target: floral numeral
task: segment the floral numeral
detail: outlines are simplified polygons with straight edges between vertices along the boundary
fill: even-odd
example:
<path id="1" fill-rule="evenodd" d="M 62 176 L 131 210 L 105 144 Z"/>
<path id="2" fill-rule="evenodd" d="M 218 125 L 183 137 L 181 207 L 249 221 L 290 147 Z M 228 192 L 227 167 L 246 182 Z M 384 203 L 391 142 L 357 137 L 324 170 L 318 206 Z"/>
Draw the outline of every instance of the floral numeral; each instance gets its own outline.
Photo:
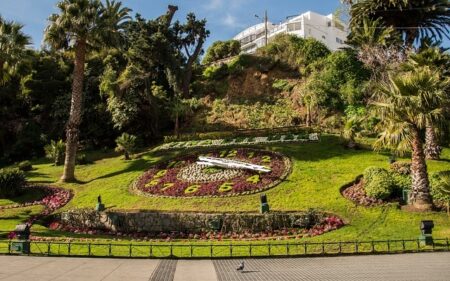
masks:
<path id="1" fill-rule="evenodd" d="M 260 180 L 260 176 L 258 175 L 254 175 L 250 177 L 245 180 L 250 183 L 257 184 Z"/>
<path id="2" fill-rule="evenodd" d="M 155 186 L 159 184 L 159 180 L 157 179 L 153 179 L 155 180 L 152 180 L 146 184 L 145 183 L 145 187 L 150 187 Z"/>
<path id="3" fill-rule="evenodd" d="M 201 186 L 199 185 L 193 185 L 189 186 L 189 187 L 185 189 L 184 193 L 187 194 L 189 194 L 197 192 L 198 190 Z"/>
<path id="4" fill-rule="evenodd" d="M 154 176 L 155 180 L 156 178 L 160 178 L 164 176 L 165 174 L 166 176 L 167 170 L 161 170 L 157 172 Z"/>
<path id="5" fill-rule="evenodd" d="M 237 153 L 237 150 L 234 150 L 230 151 L 227 155 L 228 158 L 235 157 L 236 157 Z"/>
<path id="6" fill-rule="evenodd" d="M 166 183 L 162 186 L 164 187 L 160 190 L 163 191 L 164 191 L 174 186 L 176 184 L 172 183 Z"/>
<path id="7" fill-rule="evenodd" d="M 221 150 L 219 157 L 223 158 L 223 156 L 224 158 L 226 154 L 227 156 L 228 151 L 227 150 L 223 150 L 222 152 Z"/>
<path id="8" fill-rule="evenodd" d="M 269 156 L 263 156 L 262 159 L 262 163 L 270 163 L 271 161 L 271 157 Z"/>
<path id="9" fill-rule="evenodd" d="M 233 189 L 233 185 L 235 185 L 231 182 L 226 182 L 224 183 L 219 187 L 218 191 L 221 192 L 228 192 L 232 190 Z"/>

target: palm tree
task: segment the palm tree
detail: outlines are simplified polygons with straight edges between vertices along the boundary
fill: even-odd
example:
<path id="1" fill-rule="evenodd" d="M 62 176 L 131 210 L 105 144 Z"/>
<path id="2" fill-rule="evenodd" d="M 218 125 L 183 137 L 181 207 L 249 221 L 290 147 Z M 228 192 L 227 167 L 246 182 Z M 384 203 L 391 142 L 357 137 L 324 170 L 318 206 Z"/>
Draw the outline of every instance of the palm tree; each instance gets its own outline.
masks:
<path id="1" fill-rule="evenodd" d="M 450 56 L 447 54 L 442 52 L 442 50 L 436 46 L 433 47 L 427 47 L 421 48 L 419 52 L 414 54 L 411 54 L 409 58 L 408 64 L 405 65 L 405 69 L 413 69 L 418 67 L 427 66 L 439 73 L 443 74 L 440 79 L 445 79 L 444 75 L 448 76 L 448 72 L 450 68 Z M 439 146 L 437 137 L 435 132 L 438 124 L 434 124 L 429 120 L 426 125 L 425 138 L 425 154 L 427 159 L 438 160 L 440 159 L 440 154 L 443 149 Z"/>
<path id="2" fill-rule="evenodd" d="M 62 181 L 74 181 L 75 177 L 74 173 L 79 133 L 79 126 L 81 122 L 83 93 L 83 86 L 85 61 L 88 50 L 92 48 L 100 48 L 104 46 L 111 46 L 119 41 L 120 33 L 120 29 L 128 16 L 129 9 L 126 8 L 120 9 L 121 2 L 107 1 L 106 6 L 98 0 L 62 0 L 56 5 L 59 10 L 59 14 L 52 14 L 49 18 L 50 23 L 47 27 L 45 33 L 45 39 L 54 49 L 70 49 L 75 52 L 73 76 L 71 106 L 69 118 L 66 128 L 66 147 L 64 172 L 61 178 Z"/>
<path id="3" fill-rule="evenodd" d="M 120 152 L 124 153 L 124 159 L 126 160 L 130 160 L 130 154 L 135 150 L 136 146 L 137 137 L 133 135 L 131 135 L 127 133 L 124 133 L 116 139 L 116 142 L 117 146 L 115 150 L 118 152 Z"/>
<path id="4" fill-rule="evenodd" d="M 421 0 L 344 0 L 343 2 L 351 5 L 350 13 L 351 17 L 350 24 L 352 30 L 362 27 L 364 17 L 368 17 L 373 20 L 381 19 L 384 25 L 393 28 L 402 34 L 407 45 L 411 46 L 415 40 L 425 37 L 431 37 L 441 39 L 445 37 L 450 39 L 448 26 L 450 25 L 450 2 L 447 0 L 429 0 L 425 1 Z"/>
<path id="5" fill-rule="evenodd" d="M 425 129 L 427 122 L 443 119 L 443 114 L 445 103 L 448 102 L 448 97 L 445 92 L 450 85 L 449 80 L 441 81 L 439 74 L 427 67 L 422 67 L 410 72 L 400 73 L 389 77 L 390 81 L 380 86 L 377 97 L 377 101 L 373 103 L 376 107 L 382 120 L 381 126 L 383 130 L 375 144 L 376 150 L 385 147 L 393 148 L 400 153 L 408 150 L 412 150 L 412 163 L 411 168 L 412 186 L 411 201 L 414 207 L 423 210 L 430 210 L 432 206 L 432 201 L 430 196 L 429 183 L 427 168 L 421 135 L 421 130 Z"/>
<path id="6" fill-rule="evenodd" d="M 2 85 L 8 81 L 11 77 L 16 72 L 18 67 L 23 60 L 26 56 L 26 46 L 31 44 L 31 40 L 29 36 L 25 35 L 22 31 L 23 25 L 17 23 L 12 21 L 7 21 L 0 16 L 0 85 Z"/>

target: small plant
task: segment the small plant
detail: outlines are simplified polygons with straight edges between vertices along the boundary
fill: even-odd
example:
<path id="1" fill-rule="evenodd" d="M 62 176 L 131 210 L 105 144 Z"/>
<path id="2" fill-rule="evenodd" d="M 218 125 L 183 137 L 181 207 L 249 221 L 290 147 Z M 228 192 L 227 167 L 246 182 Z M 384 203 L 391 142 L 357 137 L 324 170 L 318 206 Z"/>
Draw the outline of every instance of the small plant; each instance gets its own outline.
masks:
<path id="1" fill-rule="evenodd" d="M 76 163 L 79 165 L 85 165 L 90 163 L 91 162 L 87 156 L 86 154 L 82 153 L 80 154 L 78 154 L 76 158 Z"/>
<path id="2" fill-rule="evenodd" d="M 65 152 L 65 143 L 61 140 L 57 141 L 51 140 L 51 143 L 45 146 L 44 148 L 46 155 L 47 158 L 54 161 L 54 165 L 57 166 L 62 165 L 64 160 Z"/>
<path id="3" fill-rule="evenodd" d="M 450 214 L 450 171 L 444 171 L 436 173 L 435 173 L 430 176 L 431 189 L 431 193 L 434 200 L 442 203 L 446 204 L 447 209 L 447 213 Z"/>
<path id="4" fill-rule="evenodd" d="M 124 133 L 116 139 L 116 142 L 117 146 L 115 149 L 116 152 L 119 152 L 124 154 L 124 159 L 126 160 L 130 160 L 130 154 L 134 152 L 136 147 L 136 143 L 137 137 L 133 135 L 131 135 L 127 133 Z"/>
<path id="5" fill-rule="evenodd" d="M 26 183 L 26 178 L 24 172 L 20 170 L 16 169 L 0 169 L 0 198 L 10 198 L 15 196 L 19 194 Z"/>
<path id="6" fill-rule="evenodd" d="M 32 166 L 31 162 L 27 160 L 25 161 L 23 161 L 18 164 L 18 169 L 21 171 L 31 171 L 33 167 Z"/>
<path id="7" fill-rule="evenodd" d="M 280 91 L 289 92 L 292 90 L 293 86 L 286 80 L 282 79 L 278 79 L 274 81 L 272 85 L 272 88 L 276 89 Z"/>

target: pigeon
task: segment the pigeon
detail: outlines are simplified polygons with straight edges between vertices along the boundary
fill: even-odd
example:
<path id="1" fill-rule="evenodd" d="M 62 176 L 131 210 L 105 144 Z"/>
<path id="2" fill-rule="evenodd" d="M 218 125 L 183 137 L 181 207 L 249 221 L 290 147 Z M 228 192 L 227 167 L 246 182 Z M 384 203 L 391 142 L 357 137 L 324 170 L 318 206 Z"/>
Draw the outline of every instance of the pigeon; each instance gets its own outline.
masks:
<path id="1" fill-rule="evenodd" d="M 244 261 L 241 261 L 241 262 L 237 268 L 235 269 L 238 271 L 242 271 L 244 268 Z"/>

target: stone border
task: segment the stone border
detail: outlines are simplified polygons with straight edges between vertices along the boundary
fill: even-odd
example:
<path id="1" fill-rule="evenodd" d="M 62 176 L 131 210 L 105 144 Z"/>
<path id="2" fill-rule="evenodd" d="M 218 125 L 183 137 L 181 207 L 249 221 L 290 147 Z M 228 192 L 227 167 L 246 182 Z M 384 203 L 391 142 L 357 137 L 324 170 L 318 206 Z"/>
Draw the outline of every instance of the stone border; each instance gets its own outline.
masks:
<path id="1" fill-rule="evenodd" d="M 197 198 L 201 199 L 210 198 L 219 198 L 234 197 L 246 195 L 251 195 L 265 191 L 270 189 L 276 186 L 285 180 L 290 173 L 291 175 L 292 169 L 292 162 L 290 157 L 284 155 L 278 152 L 274 151 L 269 152 L 276 154 L 282 158 L 285 166 L 284 172 L 279 178 L 268 185 L 262 188 L 254 190 L 242 192 L 243 193 L 235 193 L 223 195 L 186 196 L 177 196 L 157 195 L 141 191 L 137 186 L 138 182 L 142 175 L 137 178 L 129 187 L 129 191 L 133 194 L 146 197 L 155 198 L 165 198 L 174 199 L 185 198 L 192 199 Z M 192 152 L 180 155 L 176 157 L 182 157 L 187 156 L 193 154 Z M 152 166 L 159 164 L 160 163 L 156 163 Z M 165 162 L 168 160 L 160 162 L 161 163 Z"/>

